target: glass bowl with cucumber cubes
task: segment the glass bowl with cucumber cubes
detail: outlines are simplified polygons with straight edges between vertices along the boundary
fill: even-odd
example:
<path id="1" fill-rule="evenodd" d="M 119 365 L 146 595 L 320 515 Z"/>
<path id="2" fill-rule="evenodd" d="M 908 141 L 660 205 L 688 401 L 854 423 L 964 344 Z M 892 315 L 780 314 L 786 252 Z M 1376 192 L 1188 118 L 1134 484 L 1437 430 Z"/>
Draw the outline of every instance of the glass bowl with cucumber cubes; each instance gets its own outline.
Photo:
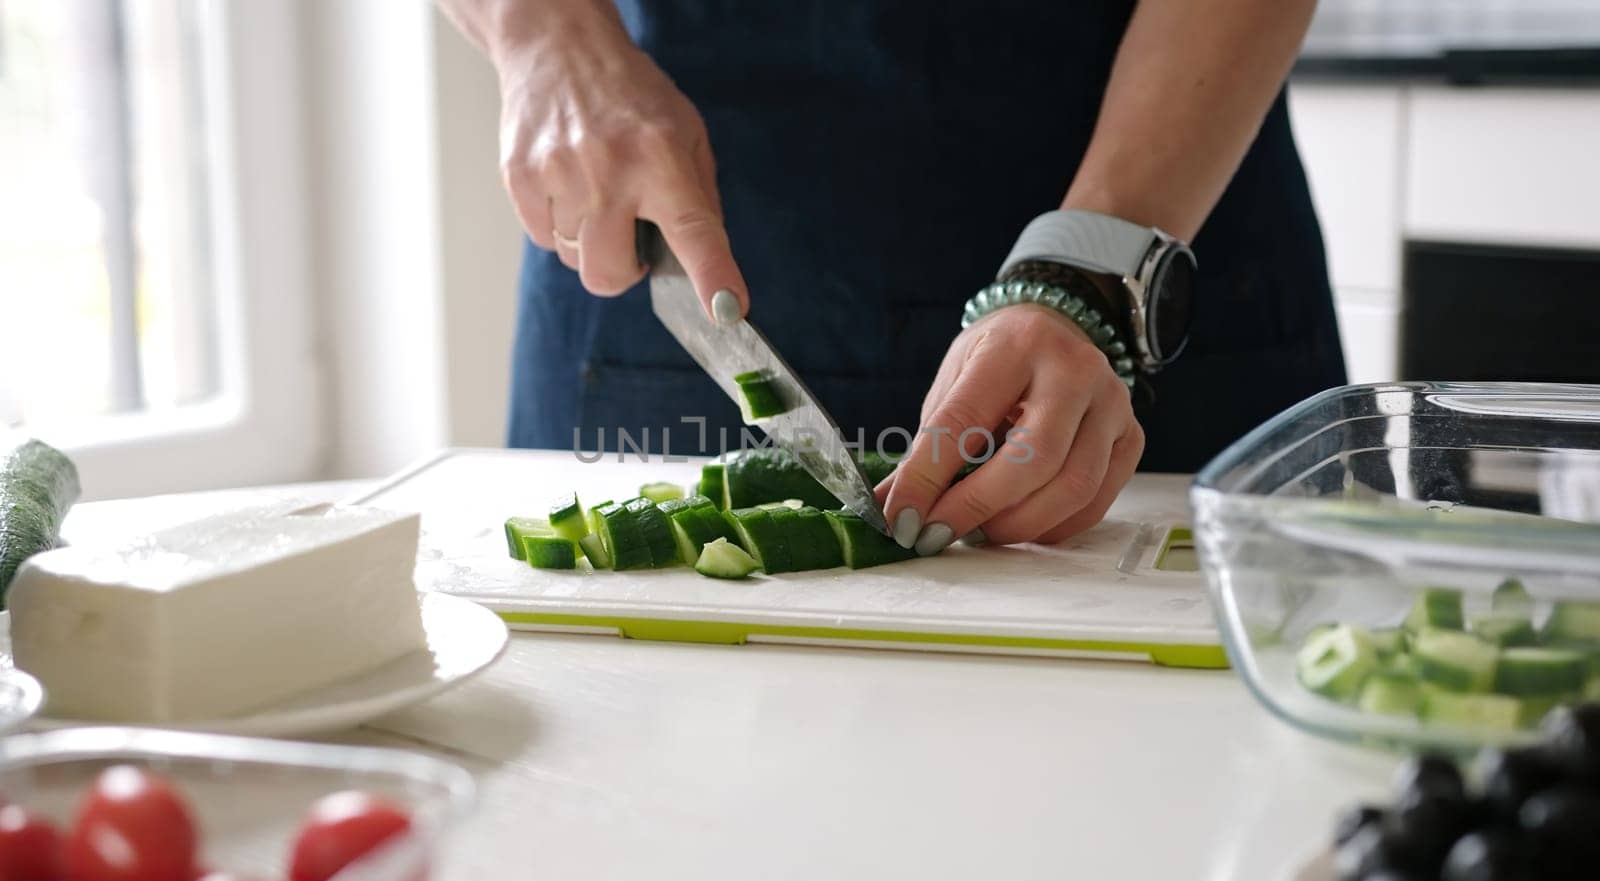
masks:
<path id="1" fill-rule="evenodd" d="M 1555 707 L 1600 699 L 1600 386 L 1525 383 L 1401 383 L 1332 389 L 1286 411 L 1224 451 L 1199 474 L 1190 492 L 1200 556 L 1231 662 L 1258 699 L 1281 718 L 1320 735 L 1398 746 L 1455 749 L 1532 740 L 1541 719 Z"/>

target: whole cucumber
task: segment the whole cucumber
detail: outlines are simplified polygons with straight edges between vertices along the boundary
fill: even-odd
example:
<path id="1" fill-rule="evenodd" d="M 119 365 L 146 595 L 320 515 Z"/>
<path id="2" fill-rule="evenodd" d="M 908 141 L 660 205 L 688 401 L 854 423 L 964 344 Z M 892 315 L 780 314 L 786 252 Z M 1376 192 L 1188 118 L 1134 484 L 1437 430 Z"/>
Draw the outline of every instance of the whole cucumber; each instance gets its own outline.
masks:
<path id="1" fill-rule="evenodd" d="M 76 467 L 63 453 L 37 440 L 29 439 L 0 451 L 0 608 L 4 607 L 5 594 L 17 569 L 28 557 L 56 546 L 62 521 L 71 505 L 79 497 L 80 485 Z"/>

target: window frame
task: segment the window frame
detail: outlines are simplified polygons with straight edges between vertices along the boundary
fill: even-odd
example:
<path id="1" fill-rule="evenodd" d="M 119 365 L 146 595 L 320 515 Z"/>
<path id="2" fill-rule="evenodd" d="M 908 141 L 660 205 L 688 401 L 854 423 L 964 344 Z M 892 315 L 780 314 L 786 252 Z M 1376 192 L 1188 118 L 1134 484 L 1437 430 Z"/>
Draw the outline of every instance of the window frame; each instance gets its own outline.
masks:
<path id="1" fill-rule="evenodd" d="M 210 211 L 219 359 L 219 396 L 209 401 L 168 410 L 109 415 L 71 425 L 25 425 L 23 430 L 64 449 L 78 465 L 87 499 L 305 480 L 319 477 L 326 450 L 323 387 L 315 336 L 302 81 L 303 44 L 296 2 L 243 3 L 199 2 L 196 6 L 201 43 Z"/>

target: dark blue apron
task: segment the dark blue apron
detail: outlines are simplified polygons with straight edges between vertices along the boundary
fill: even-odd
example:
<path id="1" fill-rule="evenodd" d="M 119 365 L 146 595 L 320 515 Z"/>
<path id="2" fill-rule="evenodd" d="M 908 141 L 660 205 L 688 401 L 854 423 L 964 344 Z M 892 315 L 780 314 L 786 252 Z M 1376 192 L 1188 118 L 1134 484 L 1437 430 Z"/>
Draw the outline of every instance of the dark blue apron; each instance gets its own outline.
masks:
<path id="1" fill-rule="evenodd" d="M 993 276 L 1018 231 L 1034 216 L 1058 205 L 1085 150 L 1132 1 L 1068 2 L 950 0 L 623 0 L 618 4 L 635 38 L 699 108 L 709 128 L 729 235 L 752 294 L 751 316 L 850 435 L 872 441 L 891 426 L 915 429 L 923 397 L 958 326 L 962 303 Z M 1180 363 L 1154 377 L 1154 398 L 1138 405 L 1148 439 L 1143 469 L 1193 471 L 1231 441 L 1284 407 L 1345 379 L 1320 235 L 1280 95 L 1237 175 L 1194 243 L 1200 266 L 1192 341 Z M 619 428 L 658 451 L 687 454 L 719 452 L 719 428 L 737 446 L 739 412 L 654 319 L 643 285 L 617 299 L 594 298 L 554 256 L 528 246 L 522 270 L 509 439 L 512 446 L 617 450 Z M 706 435 L 683 417 L 704 417 Z"/>

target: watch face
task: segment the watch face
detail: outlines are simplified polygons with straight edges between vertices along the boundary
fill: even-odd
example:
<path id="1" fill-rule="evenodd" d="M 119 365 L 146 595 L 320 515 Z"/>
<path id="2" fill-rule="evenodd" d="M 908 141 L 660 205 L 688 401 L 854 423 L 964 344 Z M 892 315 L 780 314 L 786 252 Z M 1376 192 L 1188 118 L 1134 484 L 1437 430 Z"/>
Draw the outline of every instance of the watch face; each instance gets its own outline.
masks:
<path id="1" fill-rule="evenodd" d="M 1191 257 L 1175 249 L 1164 258 L 1155 276 L 1149 295 L 1147 319 L 1148 340 L 1154 357 L 1164 363 L 1177 357 L 1186 342 L 1193 308 L 1194 264 Z"/>

